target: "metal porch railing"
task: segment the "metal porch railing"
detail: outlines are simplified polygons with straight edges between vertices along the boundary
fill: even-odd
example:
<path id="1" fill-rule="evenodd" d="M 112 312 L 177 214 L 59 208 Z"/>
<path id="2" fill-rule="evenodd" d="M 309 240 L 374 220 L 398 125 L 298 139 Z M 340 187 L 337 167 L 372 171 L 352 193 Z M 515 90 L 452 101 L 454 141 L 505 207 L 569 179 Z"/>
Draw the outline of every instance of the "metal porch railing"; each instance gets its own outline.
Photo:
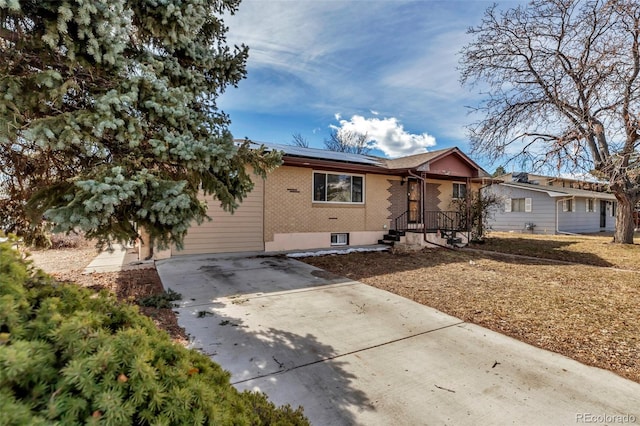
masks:
<path id="1" fill-rule="evenodd" d="M 414 222 L 409 221 L 409 211 L 406 211 L 394 219 L 394 229 L 397 231 L 420 231 L 425 232 L 448 231 L 466 231 L 466 224 L 464 223 L 463 216 L 460 211 L 424 211 L 421 220 Z"/>

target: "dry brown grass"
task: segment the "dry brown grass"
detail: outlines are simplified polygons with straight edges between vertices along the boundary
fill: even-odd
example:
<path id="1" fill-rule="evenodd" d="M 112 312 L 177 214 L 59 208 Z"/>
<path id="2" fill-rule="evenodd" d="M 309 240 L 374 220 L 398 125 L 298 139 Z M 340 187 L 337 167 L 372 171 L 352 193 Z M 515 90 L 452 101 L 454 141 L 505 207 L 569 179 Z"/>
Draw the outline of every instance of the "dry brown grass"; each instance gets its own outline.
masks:
<path id="1" fill-rule="evenodd" d="M 483 244 L 478 244 L 471 246 L 479 249 L 551 259 L 605 267 L 613 267 L 640 271 L 640 244 L 631 245 L 613 244 L 611 235 L 534 235 L 518 233 L 492 232 Z M 640 238 L 638 233 L 636 239 Z"/>
<path id="2" fill-rule="evenodd" d="M 566 265 L 539 259 L 525 259 L 501 254 L 463 250 L 453 251 L 439 249 L 401 255 L 384 252 L 357 253 L 303 259 L 309 263 L 334 273 L 398 294 L 470 322 L 478 324 L 542 348 L 563 354 L 586 364 L 609 370 L 640 383 L 640 273 L 581 265 Z M 574 258 L 594 265 L 598 258 L 616 266 L 640 270 L 640 258 L 623 262 L 622 254 L 637 253 L 638 247 L 626 248 L 607 244 L 605 250 L 600 240 L 576 238 L 570 240 L 552 238 L 540 239 L 526 236 L 524 242 L 535 246 L 537 255 L 546 253 L 552 259 L 567 260 L 567 253 L 576 253 Z M 491 242 L 482 247 L 492 248 Z"/>

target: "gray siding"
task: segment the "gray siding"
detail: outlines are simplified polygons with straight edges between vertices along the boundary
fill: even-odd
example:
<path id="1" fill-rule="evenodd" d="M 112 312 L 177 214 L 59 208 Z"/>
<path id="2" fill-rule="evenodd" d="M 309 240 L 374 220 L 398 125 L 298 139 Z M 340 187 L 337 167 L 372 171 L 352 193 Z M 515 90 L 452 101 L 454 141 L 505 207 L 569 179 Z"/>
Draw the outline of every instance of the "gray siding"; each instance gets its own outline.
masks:
<path id="1" fill-rule="evenodd" d="M 615 216 L 612 216 L 612 206 L 618 202 L 614 201 L 608 201 L 607 203 L 607 207 L 605 211 L 606 217 L 606 226 L 604 230 L 607 231 L 611 231 L 611 232 L 615 231 Z M 600 207 L 600 200 L 598 200 L 598 210 Z"/>
<path id="2" fill-rule="evenodd" d="M 599 198 L 595 200 L 595 212 L 586 212 L 587 198 L 579 197 L 573 198 L 574 207 L 572 212 L 564 212 L 562 200 L 567 197 L 553 198 L 543 192 L 534 191 L 521 188 L 506 187 L 501 185 L 493 185 L 485 189 L 498 195 L 503 201 L 493 214 L 489 221 L 490 229 L 497 231 L 531 232 L 525 229 L 525 223 L 535 223 L 534 234 L 551 234 L 556 233 L 556 219 L 557 221 L 558 231 L 573 233 L 593 233 L 603 230 L 612 232 L 615 228 L 615 217 L 611 216 L 611 208 L 612 202 L 608 202 L 608 206 L 606 210 L 606 228 L 600 228 L 600 217 L 601 207 Z M 504 204 L 508 198 L 532 198 L 532 212 L 505 212 Z"/>
<path id="3" fill-rule="evenodd" d="M 587 198 L 576 198 L 573 200 L 574 206 L 574 211 L 570 212 L 564 212 L 562 206 L 562 202 L 559 203 L 558 222 L 560 232 L 583 233 L 600 232 L 600 205 L 599 200 L 595 200 L 595 212 L 586 212 Z"/>
<path id="4" fill-rule="evenodd" d="M 517 188 L 506 187 L 499 185 L 492 185 L 484 190 L 495 193 L 502 201 L 498 207 L 493 213 L 488 222 L 491 230 L 498 231 L 532 232 L 525 228 L 525 223 L 531 223 L 535 224 L 534 233 L 539 234 L 555 234 L 555 201 L 546 193 Z M 505 212 L 504 204 L 508 198 L 531 198 L 531 212 Z"/>

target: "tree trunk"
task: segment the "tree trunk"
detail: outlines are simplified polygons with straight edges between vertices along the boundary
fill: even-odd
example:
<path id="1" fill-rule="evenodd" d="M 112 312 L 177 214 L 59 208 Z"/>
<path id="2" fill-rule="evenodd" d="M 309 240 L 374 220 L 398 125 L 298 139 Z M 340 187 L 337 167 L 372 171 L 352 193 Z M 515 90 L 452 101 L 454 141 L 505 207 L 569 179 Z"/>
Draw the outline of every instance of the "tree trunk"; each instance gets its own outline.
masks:
<path id="1" fill-rule="evenodd" d="M 614 193 L 618 202 L 617 206 L 614 237 L 613 240 L 614 243 L 629 244 L 634 244 L 634 231 L 635 225 L 633 217 L 633 214 L 637 200 L 625 193 Z"/>

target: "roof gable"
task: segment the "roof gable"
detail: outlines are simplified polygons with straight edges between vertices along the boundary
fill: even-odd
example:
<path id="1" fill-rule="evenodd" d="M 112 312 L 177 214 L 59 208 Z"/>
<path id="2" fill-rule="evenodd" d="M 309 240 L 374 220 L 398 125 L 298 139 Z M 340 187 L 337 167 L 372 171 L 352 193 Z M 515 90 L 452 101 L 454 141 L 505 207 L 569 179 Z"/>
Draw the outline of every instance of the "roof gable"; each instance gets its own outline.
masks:
<path id="1" fill-rule="evenodd" d="M 420 154 L 403 157 L 386 161 L 386 166 L 391 169 L 412 169 L 433 174 L 448 175 L 466 177 L 489 177 L 489 174 L 479 166 L 458 148 L 454 147 Z"/>

